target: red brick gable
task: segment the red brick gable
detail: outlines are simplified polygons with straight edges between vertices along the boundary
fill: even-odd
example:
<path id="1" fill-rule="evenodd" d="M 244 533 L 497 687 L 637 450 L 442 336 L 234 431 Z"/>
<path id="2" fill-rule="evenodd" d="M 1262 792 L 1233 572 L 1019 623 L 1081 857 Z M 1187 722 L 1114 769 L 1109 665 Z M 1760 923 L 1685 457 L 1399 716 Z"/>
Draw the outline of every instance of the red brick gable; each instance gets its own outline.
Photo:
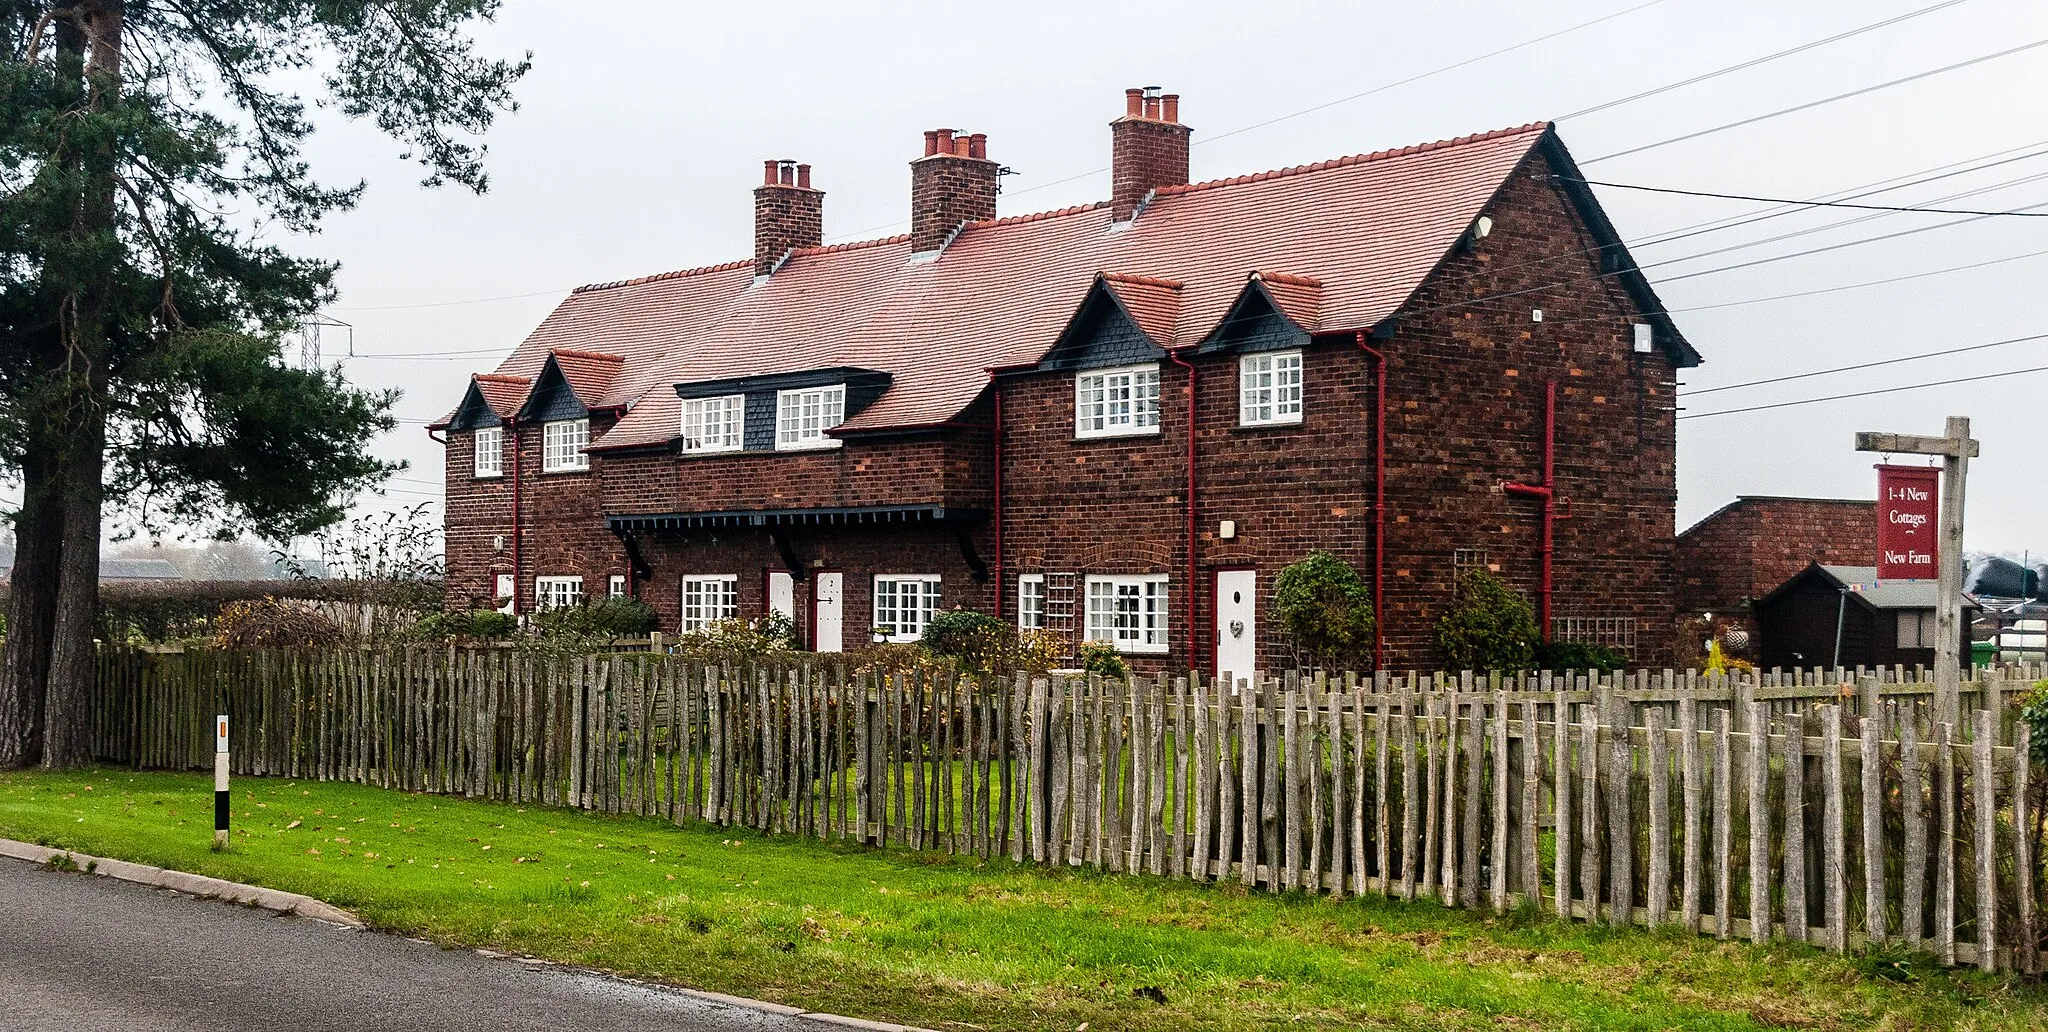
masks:
<path id="1" fill-rule="evenodd" d="M 1770 592 L 1811 564 L 1868 565 L 1876 555 L 1876 506 L 1874 501 L 1743 496 L 1697 522 L 1677 537 L 1676 561 L 1679 608 L 1693 612 L 1734 612 Z"/>

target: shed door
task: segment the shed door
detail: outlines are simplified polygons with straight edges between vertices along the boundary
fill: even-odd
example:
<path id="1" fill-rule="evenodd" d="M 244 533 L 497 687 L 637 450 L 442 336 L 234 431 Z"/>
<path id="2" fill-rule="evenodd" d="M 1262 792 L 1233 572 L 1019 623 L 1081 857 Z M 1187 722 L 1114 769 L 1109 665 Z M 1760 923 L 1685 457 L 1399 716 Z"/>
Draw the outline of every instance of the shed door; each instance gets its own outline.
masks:
<path id="1" fill-rule="evenodd" d="M 1216 591 L 1217 671 L 1220 676 L 1227 674 L 1234 680 L 1251 678 L 1257 668 L 1256 587 L 1256 571 L 1237 571 L 1219 571 L 1216 575 Z"/>
<path id="2" fill-rule="evenodd" d="M 814 575 L 814 652 L 842 652 L 843 596 L 843 574 L 839 572 L 819 572 Z"/>

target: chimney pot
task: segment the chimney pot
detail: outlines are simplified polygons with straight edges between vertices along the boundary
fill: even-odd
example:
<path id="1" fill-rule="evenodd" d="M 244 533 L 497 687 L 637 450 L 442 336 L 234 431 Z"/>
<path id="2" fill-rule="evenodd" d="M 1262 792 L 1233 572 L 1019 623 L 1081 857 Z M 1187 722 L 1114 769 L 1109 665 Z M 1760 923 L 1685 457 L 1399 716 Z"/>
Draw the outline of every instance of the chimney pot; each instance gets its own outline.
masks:
<path id="1" fill-rule="evenodd" d="M 1161 187 L 1186 184 L 1189 180 L 1189 129 L 1179 123 L 1178 94 L 1163 94 L 1158 86 L 1125 90 L 1127 105 L 1126 115 L 1110 123 L 1112 134 L 1112 215 L 1120 223 L 1135 218 L 1138 208 L 1153 191 Z"/>
<path id="2" fill-rule="evenodd" d="M 769 275 L 791 250 L 822 245 L 822 193 L 811 188 L 810 166 L 785 159 L 764 161 L 764 182 L 755 191 L 755 270 L 757 275 Z"/>
<path id="3" fill-rule="evenodd" d="M 987 158 L 987 135 L 942 128 L 927 133 L 927 146 L 924 158 L 911 162 L 911 236 L 913 253 L 926 253 L 939 251 L 963 223 L 993 218 L 996 214 L 997 166 Z M 956 159 L 945 161 L 929 160 L 939 157 Z"/>

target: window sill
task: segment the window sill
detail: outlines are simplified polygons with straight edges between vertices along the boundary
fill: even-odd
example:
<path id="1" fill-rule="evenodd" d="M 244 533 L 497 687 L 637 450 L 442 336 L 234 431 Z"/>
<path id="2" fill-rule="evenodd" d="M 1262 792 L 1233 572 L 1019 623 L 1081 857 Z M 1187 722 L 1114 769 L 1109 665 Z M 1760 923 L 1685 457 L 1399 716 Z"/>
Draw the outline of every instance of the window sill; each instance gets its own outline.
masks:
<path id="1" fill-rule="evenodd" d="M 1099 642 L 1103 644 L 1109 644 L 1116 650 L 1119 655 L 1166 655 L 1170 653 L 1170 646 L 1163 645 L 1153 646 L 1120 646 L 1113 642 Z M 1089 640 L 1100 641 L 1096 639 Z"/>
<path id="2" fill-rule="evenodd" d="M 773 450 L 779 453 L 827 451 L 843 448 L 844 442 L 837 440 L 831 440 L 823 443 L 810 443 L 785 445 L 778 443 Z"/>
<path id="3" fill-rule="evenodd" d="M 550 476 L 580 474 L 588 474 L 592 469 L 588 466 L 581 467 L 569 467 L 550 469 L 543 468 L 540 473 L 545 476 Z"/>
<path id="4" fill-rule="evenodd" d="M 503 479 L 504 475 L 501 471 L 497 473 L 473 473 L 471 479 L 476 480 L 496 480 Z"/>
<path id="5" fill-rule="evenodd" d="M 1109 441 L 1155 438 L 1162 436 L 1161 427 L 1154 426 L 1146 429 L 1125 431 L 1082 433 L 1075 434 L 1072 439 L 1074 442 Z"/>
<path id="6" fill-rule="evenodd" d="M 1232 433 L 1253 433 L 1280 430 L 1298 430 L 1303 428 L 1305 421 L 1301 419 L 1284 421 L 1274 421 L 1251 423 L 1239 423 L 1229 428 Z"/>
<path id="7" fill-rule="evenodd" d="M 722 448 L 678 449 L 676 454 L 682 458 L 710 458 L 723 457 L 746 454 L 748 450 L 743 447 Z"/>

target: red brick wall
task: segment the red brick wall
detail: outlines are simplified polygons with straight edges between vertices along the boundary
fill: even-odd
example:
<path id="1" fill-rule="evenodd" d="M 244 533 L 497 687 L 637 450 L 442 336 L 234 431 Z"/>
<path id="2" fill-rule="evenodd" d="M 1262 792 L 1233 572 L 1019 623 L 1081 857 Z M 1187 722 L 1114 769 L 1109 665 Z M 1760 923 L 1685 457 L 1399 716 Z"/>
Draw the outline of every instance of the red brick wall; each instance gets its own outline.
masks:
<path id="1" fill-rule="evenodd" d="M 1866 566 L 1876 562 L 1876 502 L 1846 500 L 1744 497 L 1703 519 L 1676 539 L 1680 606 L 1687 612 L 1732 612 L 1769 593 L 1811 563 Z"/>
<path id="2" fill-rule="evenodd" d="M 521 613 L 532 610 L 535 576 L 583 575 L 586 597 L 603 595 L 608 575 L 628 572 L 621 542 L 606 530 L 599 507 L 597 459 L 589 472 L 541 473 L 541 427 L 535 423 L 518 427 L 521 541 L 518 586 Z M 444 525 L 447 574 L 444 596 L 449 607 L 490 606 L 496 574 L 513 571 L 512 489 L 515 465 L 510 432 L 501 478 L 477 479 L 473 477 L 474 445 L 472 432 L 451 432 L 446 467 L 447 516 Z M 608 416 L 592 418 L 592 435 L 600 434 L 614 421 Z M 503 535 L 505 548 L 494 548 L 494 538 Z"/>

